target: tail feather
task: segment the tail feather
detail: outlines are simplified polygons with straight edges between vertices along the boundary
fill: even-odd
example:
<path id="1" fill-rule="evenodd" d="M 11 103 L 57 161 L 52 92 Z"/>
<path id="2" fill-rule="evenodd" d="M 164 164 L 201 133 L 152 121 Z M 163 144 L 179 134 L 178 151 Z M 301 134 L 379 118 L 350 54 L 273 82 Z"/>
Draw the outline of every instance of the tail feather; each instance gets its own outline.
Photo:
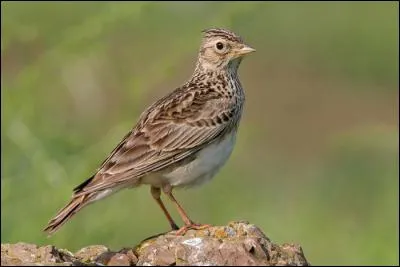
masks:
<path id="1" fill-rule="evenodd" d="M 82 183 L 74 188 L 73 191 L 75 194 L 81 192 L 82 192 L 82 191 L 94 178 L 94 174 L 93 176 L 86 180 Z"/>
<path id="2" fill-rule="evenodd" d="M 54 233 L 75 214 L 81 209 L 85 206 L 90 203 L 90 199 L 92 198 L 87 195 L 82 195 L 78 197 L 73 197 L 73 198 L 65 207 L 61 209 L 53 219 L 51 219 L 46 227 L 43 231 L 48 233 L 50 235 Z"/>

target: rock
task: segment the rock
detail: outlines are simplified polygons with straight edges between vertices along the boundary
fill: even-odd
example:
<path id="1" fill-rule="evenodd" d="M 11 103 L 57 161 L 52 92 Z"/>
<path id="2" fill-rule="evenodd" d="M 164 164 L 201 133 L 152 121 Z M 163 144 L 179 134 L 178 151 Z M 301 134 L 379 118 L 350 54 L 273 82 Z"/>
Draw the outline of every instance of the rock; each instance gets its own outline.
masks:
<path id="1" fill-rule="evenodd" d="M 63 266 L 82 265 L 82 263 L 77 261 L 71 252 L 65 250 L 61 250 L 49 245 L 48 246 L 38 247 L 37 245 L 24 243 L 20 243 L 12 244 L 1 244 L 1 266 L 20 265 L 27 265 L 25 266 L 34 265 L 58 265 Z"/>
<path id="2" fill-rule="evenodd" d="M 136 265 L 140 266 L 167 265 L 229 265 L 233 266 L 244 265 L 256 266 L 263 265 L 288 265 L 305 266 L 309 265 L 300 246 L 293 244 L 278 245 L 271 242 L 257 226 L 242 221 L 240 222 L 232 222 L 225 226 L 215 226 L 200 230 L 188 230 L 184 236 L 176 236 L 174 232 L 162 234 L 146 239 L 133 248 L 124 248 L 117 252 L 110 251 L 107 247 L 99 245 L 86 247 L 73 254 L 66 250 L 57 249 L 53 246 L 38 247 L 38 245 L 22 243 L 1 245 L 1 266 L 20 265 L 32 265 L 93 266 L 131 266 Z"/>
<path id="3" fill-rule="evenodd" d="M 86 247 L 85 247 L 81 249 L 77 252 L 75 253 L 75 257 L 79 259 L 81 261 L 85 263 L 89 263 L 94 261 L 99 257 L 100 257 L 104 254 L 108 254 L 109 250 L 107 247 L 100 245 L 94 245 Z"/>
<path id="4" fill-rule="evenodd" d="M 202 230 L 190 230 L 183 236 L 176 236 L 172 233 L 168 233 L 142 242 L 137 248 L 138 261 L 137 265 L 229 265 L 233 266 L 244 265 L 308 265 L 306 260 L 300 247 L 293 245 L 278 246 L 272 243 L 262 232 L 259 228 L 247 222 L 233 222 L 226 226 L 218 226 L 212 227 Z"/>
<path id="5" fill-rule="evenodd" d="M 129 266 L 133 265 L 129 257 L 125 254 L 119 253 L 115 253 L 110 259 L 107 264 L 107 265 L 112 266 Z"/>

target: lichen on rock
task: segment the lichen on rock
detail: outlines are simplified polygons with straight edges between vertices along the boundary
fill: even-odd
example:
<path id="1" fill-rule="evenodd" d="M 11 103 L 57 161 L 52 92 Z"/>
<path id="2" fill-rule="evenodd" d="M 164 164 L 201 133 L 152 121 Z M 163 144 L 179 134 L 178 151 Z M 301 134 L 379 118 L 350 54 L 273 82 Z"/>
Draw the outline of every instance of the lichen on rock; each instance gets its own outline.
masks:
<path id="1" fill-rule="evenodd" d="M 66 250 L 62 250 L 52 246 L 37 247 L 37 245 L 22 243 L 1 245 L 1 266 L 20 265 L 37 265 L 88 266 L 121 266 L 188 265 L 194 266 L 225 265 L 235 266 L 246 265 L 252 266 L 263 265 L 288 265 L 305 266 L 309 265 L 300 246 L 293 244 L 278 245 L 271 242 L 258 227 L 247 222 L 230 222 L 227 226 L 215 226 L 200 230 L 189 230 L 182 236 L 178 236 L 173 232 L 164 233 L 147 239 L 132 248 L 124 248 L 116 252 L 110 251 L 107 247 L 99 245 L 82 248 L 74 254 Z"/>

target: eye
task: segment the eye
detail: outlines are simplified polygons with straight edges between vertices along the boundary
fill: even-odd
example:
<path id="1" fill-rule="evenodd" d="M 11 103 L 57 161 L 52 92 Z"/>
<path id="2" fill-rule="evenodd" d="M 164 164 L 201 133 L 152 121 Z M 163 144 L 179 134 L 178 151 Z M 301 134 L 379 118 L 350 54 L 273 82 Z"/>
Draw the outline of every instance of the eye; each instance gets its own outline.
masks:
<path id="1" fill-rule="evenodd" d="M 217 42 L 216 45 L 216 47 L 218 50 L 222 50 L 224 48 L 224 44 L 221 42 Z"/>

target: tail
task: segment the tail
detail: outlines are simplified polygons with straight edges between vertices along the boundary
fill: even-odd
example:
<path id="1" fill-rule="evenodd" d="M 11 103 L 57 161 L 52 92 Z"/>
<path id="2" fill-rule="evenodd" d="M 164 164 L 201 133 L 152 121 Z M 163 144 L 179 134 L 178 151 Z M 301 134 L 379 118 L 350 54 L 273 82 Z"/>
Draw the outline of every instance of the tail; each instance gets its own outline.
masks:
<path id="1" fill-rule="evenodd" d="M 65 223 L 74 215 L 81 209 L 85 206 L 90 203 L 90 201 L 92 198 L 87 195 L 82 195 L 74 197 L 73 198 L 65 207 L 61 209 L 53 219 L 51 219 L 46 227 L 43 231 L 48 233 L 50 235 L 54 233 Z"/>

